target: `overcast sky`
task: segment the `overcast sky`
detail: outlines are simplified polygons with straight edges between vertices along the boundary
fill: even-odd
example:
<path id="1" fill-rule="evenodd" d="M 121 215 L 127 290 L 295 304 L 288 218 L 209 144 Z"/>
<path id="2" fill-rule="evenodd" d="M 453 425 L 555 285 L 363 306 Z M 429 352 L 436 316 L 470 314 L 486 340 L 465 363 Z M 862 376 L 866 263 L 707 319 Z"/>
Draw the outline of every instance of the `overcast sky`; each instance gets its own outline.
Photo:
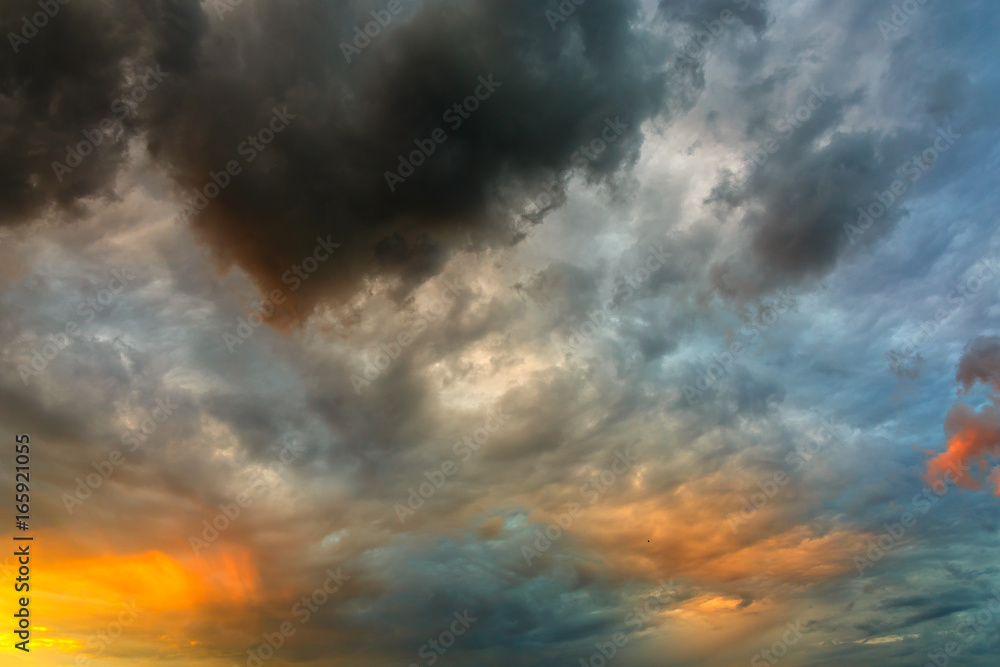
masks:
<path id="1" fill-rule="evenodd" d="M 32 653 L 17 650 L 11 624 L 0 627 L 0 660 L 13 665 L 376 666 L 387 665 L 693 667 L 996 664 L 1000 651 L 1000 469 L 993 469 L 1000 440 L 1000 235 L 997 230 L 1000 117 L 1000 8 L 994 0 L 572 0 L 75 0 L 7 1 L 0 13 L 0 331 L 0 421 L 6 441 L 0 490 L 14 495 L 14 434 L 31 435 Z M 4 609 L 15 609 L 13 556 L 0 559 Z"/>

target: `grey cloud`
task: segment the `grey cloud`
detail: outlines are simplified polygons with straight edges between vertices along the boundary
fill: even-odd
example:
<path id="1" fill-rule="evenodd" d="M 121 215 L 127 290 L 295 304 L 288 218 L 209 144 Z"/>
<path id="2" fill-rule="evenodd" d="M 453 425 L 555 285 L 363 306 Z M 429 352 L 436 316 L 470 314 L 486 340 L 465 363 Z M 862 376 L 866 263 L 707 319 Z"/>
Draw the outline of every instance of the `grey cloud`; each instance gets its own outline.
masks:
<path id="1" fill-rule="evenodd" d="M 994 336 L 980 336 L 968 344 L 960 360 L 955 380 L 962 384 L 963 388 L 967 393 L 978 381 L 989 385 L 996 391 L 1000 391 L 1000 337 Z"/>

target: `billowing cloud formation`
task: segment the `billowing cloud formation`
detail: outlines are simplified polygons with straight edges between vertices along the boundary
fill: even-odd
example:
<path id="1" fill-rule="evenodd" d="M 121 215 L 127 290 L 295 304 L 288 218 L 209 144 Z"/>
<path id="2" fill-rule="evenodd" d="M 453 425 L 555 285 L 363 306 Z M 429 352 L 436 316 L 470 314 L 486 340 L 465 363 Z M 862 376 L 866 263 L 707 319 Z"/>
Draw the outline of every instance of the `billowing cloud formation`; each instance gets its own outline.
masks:
<path id="1" fill-rule="evenodd" d="M 591 179 L 615 184 L 617 171 L 637 159 L 643 120 L 683 107 L 700 84 L 691 67 L 668 63 L 668 45 L 641 26 L 638 1 L 589 2 L 567 15 L 556 2 L 432 0 L 395 16 L 372 38 L 355 29 L 371 22 L 370 3 L 248 2 L 233 7 L 183 0 L 132 2 L 108 1 L 68 7 L 25 48 L 35 53 L 6 67 L 4 111 L 29 129 L 0 144 L 0 206 L 12 219 L 37 213 L 50 203 L 69 208 L 81 197 L 110 194 L 111 178 L 126 156 L 128 138 L 143 132 L 150 152 L 174 178 L 198 234 L 209 242 L 224 264 L 238 263 L 266 289 L 292 285 L 288 270 L 315 251 L 319 238 L 341 244 L 342 253 L 293 293 L 298 307 L 308 309 L 321 294 L 350 294 L 365 279 L 384 275 L 401 280 L 402 294 L 436 273 L 454 250 L 509 243 L 519 237 L 511 226 L 523 196 L 560 172 L 579 168 Z M 692 12 L 686 3 L 663 3 L 662 9 L 678 25 L 697 25 L 714 12 Z M 128 115 L 109 132 L 100 132 L 100 120 L 114 116 L 115 101 L 126 94 Z M 6 4 L 0 28 L 15 30 L 29 3 Z M 148 91 L 129 96 L 149 67 L 163 74 Z M 752 9 L 745 18 L 758 30 L 763 27 L 760 10 Z M 50 167 L 54 154 L 70 169 Z"/>
<path id="2" fill-rule="evenodd" d="M 950 470 L 955 477 L 951 481 L 970 488 L 982 488 L 981 476 L 986 476 L 1000 452 L 1000 411 L 996 405 L 997 395 L 992 395 L 993 405 L 985 406 L 977 412 L 965 404 L 958 403 L 949 411 L 945 421 L 945 429 L 948 436 L 948 446 L 946 451 L 936 456 L 928 463 L 927 478 L 932 482 L 943 479 Z M 1000 336 L 984 336 L 976 339 L 967 347 L 960 361 L 956 378 L 963 386 L 966 394 L 978 381 L 990 385 L 995 392 L 1000 392 Z M 1000 497 L 1000 477 L 995 469 L 990 478 L 997 483 L 996 492 Z M 978 470 L 979 476 L 971 474 L 972 465 Z"/>
<path id="3" fill-rule="evenodd" d="M 40 665 L 97 662 L 320 667 L 428 664 L 431 645 L 465 611 L 476 620 L 434 664 L 728 667 L 787 652 L 781 664 L 914 666 L 940 654 L 963 625 L 965 663 L 994 666 L 1000 647 L 983 610 L 999 581 L 991 558 L 1000 537 L 993 494 L 924 488 L 929 449 L 940 443 L 942 398 L 955 384 L 955 350 L 996 324 L 995 281 L 975 268 L 997 252 L 995 21 L 995 2 L 922 3 L 898 33 L 879 30 L 898 2 L 791 0 L 660 0 L 568 2 L 411 1 L 380 30 L 371 15 L 389 2 L 121 2 L 72 0 L 17 52 L 12 68 L 0 100 L 16 127 L 2 136 L 10 191 L 0 232 L 0 424 L 6 433 L 30 433 L 39 486 L 32 488 L 32 528 L 43 551 L 32 659 Z M 293 296 L 304 325 L 285 332 L 250 326 L 259 292 L 316 249 L 318 236 L 340 246 Z M 961 137 L 861 235 L 845 232 L 899 174 L 951 127 Z M 54 168 L 124 97 L 129 115 L 59 181 Z M 883 358 L 920 330 L 921 372 L 899 381 Z M 448 138 L 404 181 L 385 178 L 440 125 Z M 993 381 L 993 345 L 973 345 L 959 382 Z M 491 76 L 498 84 L 454 130 L 442 116 Z M 95 644 L 131 596 L 142 612 L 109 647 Z M 213 195 L 185 226 L 176 219 L 196 188 Z M 956 410 L 965 423 L 988 439 L 993 413 Z M 104 48 L 107 61 L 58 50 L 79 43 Z M 15 33 L 37 0 L 3 14 Z M 0 557 L 0 583 L 17 574 L 12 557 Z M 320 586 L 340 569 L 348 577 L 334 594 Z M 618 137 L 588 158 L 578 146 Z M 106 106 L 70 122 L 91 97 Z M 0 663 L 14 649 L 0 630 Z M 13 477 L 3 475 L 0 493 L 14 495 Z"/>
<path id="4" fill-rule="evenodd" d="M 4 225 L 22 223 L 51 208 L 75 214 L 79 198 L 112 195 L 112 180 L 126 156 L 129 139 L 138 133 L 145 104 L 135 101 L 150 91 L 134 92 L 155 64 L 174 72 L 184 66 L 185 41 L 195 39 L 202 17 L 197 2 L 176 2 L 99 0 L 95 2 L 56 3 L 56 15 L 33 19 L 41 10 L 36 2 L 5 2 L 0 9 L 0 31 L 5 37 L 5 52 L 0 61 L 0 116 L 5 124 L 19 131 L 0 133 L 0 217 Z"/>

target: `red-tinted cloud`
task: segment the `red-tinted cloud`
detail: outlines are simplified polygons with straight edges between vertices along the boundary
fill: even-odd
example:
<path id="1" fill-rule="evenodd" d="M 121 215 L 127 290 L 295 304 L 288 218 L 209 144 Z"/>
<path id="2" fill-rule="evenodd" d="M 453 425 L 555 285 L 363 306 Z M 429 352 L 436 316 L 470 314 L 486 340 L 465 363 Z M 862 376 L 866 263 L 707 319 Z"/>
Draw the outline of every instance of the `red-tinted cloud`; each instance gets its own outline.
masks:
<path id="1" fill-rule="evenodd" d="M 945 429 L 948 436 L 947 450 L 929 461 L 925 477 L 929 484 L 942 480 L 948 471 L 952 471 L 955 483 L 967 488 L 982 489 L 985 477 L 996 487 L 996 493 L 1000 496 L 1000 467 L 990 470 L 1000 449 L 1000 411 L 997 404 L 998 395 L 992 397 L 994 405 L 984 407 L 978 412 L 963 403 L 956 403 L 948 413 L 945 422 Z M 979 337 L 968 346 L 960 360 L 956 378 L 963 386 L 961 393 L 967 393 L 978 382 L 989 384 L 995 391 L 1000 392 L 1000 337 Z"/>

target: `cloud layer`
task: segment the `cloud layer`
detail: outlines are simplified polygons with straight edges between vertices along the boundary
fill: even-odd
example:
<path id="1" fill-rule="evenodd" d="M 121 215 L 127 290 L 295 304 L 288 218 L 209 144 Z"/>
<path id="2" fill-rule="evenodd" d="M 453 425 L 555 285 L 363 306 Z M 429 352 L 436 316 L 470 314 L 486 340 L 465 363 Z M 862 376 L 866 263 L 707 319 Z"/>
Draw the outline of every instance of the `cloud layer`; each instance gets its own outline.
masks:
<path id="1" fill-rule="evenodd" d="M 956 641 L 966 665 L 994 665 L 1000 646 L 989 622 L 999 511 L 991 454 L 1000 433 L 992 395 L 997 389 L 996 276 L 982 270 L 996 255 L 997 79 L 992 67 L 998 11 L 992 2 L 920 6 L 893 31 L 893 3 L 768 1 L 402 2 L 244 2 L 69 2 L 2 59 L 0 158 L 0 424 L 32 436 L 32 532 L 45 550 L 37 591 L 36 665 L 63 665 L 76 658 L 199 665 L 266 664 L 575 665 L 608 654 L 627 667 L 744 665 L 769 650 L 787 665 L 922 665 Z M 1 32 L 20 35 L 39 5 L 15 1 L 0 10 Z M 112 643 L 97 640 L 131 603 L 141 610 Z M 67 156 L 94 137 L 90 155 Z"/>

